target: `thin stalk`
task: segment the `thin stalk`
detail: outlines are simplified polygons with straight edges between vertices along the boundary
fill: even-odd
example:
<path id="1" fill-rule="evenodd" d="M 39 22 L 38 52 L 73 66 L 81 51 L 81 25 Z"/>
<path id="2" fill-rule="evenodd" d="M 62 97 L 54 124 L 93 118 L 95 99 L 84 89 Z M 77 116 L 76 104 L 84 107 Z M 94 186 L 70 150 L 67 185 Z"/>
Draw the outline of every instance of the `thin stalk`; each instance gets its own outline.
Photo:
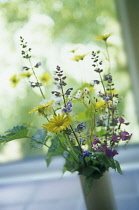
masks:
<path id="1" fill-rule="evenodd" d="M 100 73 L 99 72 L 100 79 L 105 93 L 106 95 L 106 92 L 104 84 Z"/>
<path id="2" fill-rule="evenodd" d="M 78 163 L 77 155 L 73 149 L 70 141 L 69 137 L 65 135 L 65 139 L 66 138 L 71 152 L 74 157 L 76 162 Z"/>
<path id="3" fill-rule="evenodd" d="M 31 61 L 29 57 L 29 62 L 33 73 L 37 82 L 38 83 L 39 83 L 38 79 L 36 75 L 33 67 Z M 40 86 L 39 87 L 40 91 L 43 98 L 45 99 L 45 97 L 42 90 Z"/>
<path id="4" fill-rule="evenodd" d="M 107 59 L 109 63 L 109 67 L 108 72 L 109 74 L 111 70 L 111 66 L 110 59 L 109 50 L 107 41 L 105 41 L 106 51 L 107 55 Z"/>
<path id="5" fill-rule="evenodd" d="M 77 136 L 73 128 L 72 129 L 72 125 L 70 125 L 70 127 L 74 135 L 78 145 L 81 152 L 82 155 L 82 149 Z M 64 93 L 63 86 L 60 84 L 62 93 L 63 100 L 64 102 L 65 107 L 66 105 L 66 99 L 65 101 Z M 61 83 L 61 77 L 60 79 L 60 83 Z"/>

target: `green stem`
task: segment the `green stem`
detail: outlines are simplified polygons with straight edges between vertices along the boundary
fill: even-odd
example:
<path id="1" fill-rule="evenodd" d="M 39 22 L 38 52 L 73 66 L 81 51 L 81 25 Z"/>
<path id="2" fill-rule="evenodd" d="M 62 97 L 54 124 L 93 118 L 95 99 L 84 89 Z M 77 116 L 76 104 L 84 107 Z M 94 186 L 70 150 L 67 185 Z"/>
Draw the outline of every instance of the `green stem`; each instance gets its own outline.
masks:
<path id="1" fill-rule="evenodd" d="M 105 93 L 106 95 L 106 92 L 104 84 L 100 73 L 99 72 L 100 79 Z"/>
<path id="2" fill-rule="evenodd" d="M 33 67 L 31 61 L 29 57 L 29 62 L 33 73 L 37 82 L 38 83 L 39 83 L 38 79 L 36 75 Z M 40 86 L 39 87 L 40 91 L 43 98 L 44 100 L 45 98 L 45 97 L 42 90 Z"/>
<path id="3" fill-rule="evenodd" d="M 107 57 L 107 59 L 109 63 L 109 67 L 108 72 L 109 74 L 111 70 L 111 66 L 110 59 L 109 50 L 107 40 L 105 42 Z"/>
<path id="4" fill-rule="evenodd" d="M 70 127 L 73 133 L 78 144 L 79 148 L 81 152 L 82 155 L 82 149 L 77 136 L 73 128 L 72 129 L 72 125 L 70 125 Z M 65 100 L 63 87 L 64 86 L 60 85 L 61 87 L 62 95 L 64 103 L 65 107 L 66 105 L 66 100 Z M 61 82 L 61 77 L 60 79 L 60 84 Z"/>

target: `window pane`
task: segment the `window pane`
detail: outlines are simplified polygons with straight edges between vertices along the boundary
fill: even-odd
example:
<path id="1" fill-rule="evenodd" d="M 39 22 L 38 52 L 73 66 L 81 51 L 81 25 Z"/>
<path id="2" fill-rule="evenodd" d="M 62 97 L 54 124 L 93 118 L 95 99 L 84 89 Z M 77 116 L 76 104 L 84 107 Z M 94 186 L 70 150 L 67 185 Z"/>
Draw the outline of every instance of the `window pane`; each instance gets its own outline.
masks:
<path id="1" fill-rule="evenodd" d="M 47 78 L 51 77 L 57 65 L 60 65 L 69 75 L 73 77 L 72 84 L 83 80 L 89 81 L 91 76 L 93 79 L 93 74 L 91 70 L 91 63 L 90 54 L 92 50 L 99 49 L 103 51 L 105 47 L 103 42 L 94 40 L 96 37 L 103 34 L 112 33 L 112 35 L 109 39 L 109 51 L 111 59 L 111 68 L 117 82 L 116 87 L 123 97 L 123 102 L 120 110 L 124 110 L 127 117 L 127 121 L 131 122 L 130 130 L 134 135 L 131 143 L 136 143 L 138 136 L 138 128 L 133 97 L 130 80 L 130 77 L 127 70 L 126 58 L 123 46 L 123 41 L 121 35 L 121 27 L 117 17 L 117 13 L 114 1 L 110 0 L 105 1 L 101 0 L 88 0 L 84 1 L 80 0 L 55 0 L 47 1 L 43 0 L 29 1 L 27 0 L 5 1 L 0 0 L 0 5 L 1 9 L 0 16 L 0 23 L 2 32 L 0 41 L 1 49 L 0 53 L 1 77 L 0 87 L 1 105 L 1 111 L 0 115 L 1 119 L 1 133 L 17 124 L 25 123 L 30 124 L 34 127 L 38 127 L 42 124 L 43 120 L 35 121 L 35 116 L 27 114 L 31 109 L 39 104 L 42 99 L 39 93 L 33 90 L 32 90 L 27 79 L 19 83 L 16 88 L 12 88 L 9 79 L 15 74 L 20 75 L 22 74 L 21 67 L 27 64 L 22 59 L 19 38 L 22 35 L 32 49 L 33 62 L 42 62 L 39 73 L 45 70 L 49 74 Z M 19 142 L 16 140 L 1 147 L 0 161 L 10 161 L 23 158 L 23 157 L 42 154 L 42 150 L 31 150 L 30 147 L 29 140 L 24 139 Z M 76 54 L 87 54 L 84 60 L 79 62 L 73 61 L 73 54 L 69 51 L 76 49 Z M 48 81 L 46 92 L 49 99 L 51 87 Z"/>

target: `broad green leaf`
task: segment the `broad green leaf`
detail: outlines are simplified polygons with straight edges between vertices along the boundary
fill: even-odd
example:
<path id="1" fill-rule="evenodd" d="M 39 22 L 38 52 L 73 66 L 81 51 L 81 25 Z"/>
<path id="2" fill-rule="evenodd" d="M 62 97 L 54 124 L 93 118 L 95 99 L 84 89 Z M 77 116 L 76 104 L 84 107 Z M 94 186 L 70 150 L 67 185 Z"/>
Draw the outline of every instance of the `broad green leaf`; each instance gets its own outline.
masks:
<path id="1" fill-rule="evenodd" d="M 64 156 L 64 152 L 67 150 L 65 148 L 61 143 L 55 136 L 51 141 L 52 141 L 52 143 L 48 151 L 46 157 L 46 162 L 48 167 L 49 165 L 50 164 L 52 159 L 54 158 L 52 157 L 59 156 Z"/>
<path id="2" fill-rule="evenodd" d="M 90 177 L 86 177 L 84 182 L 83 185 L 83 189 L 85 196 L 87 196 L 91 189 L 93 181 L 93 177 L 89 176 Z"/>
<path id="3" fill-rule="evenodd" d="M 123 175 L 123 173 L 120 166 L 119 162 L 115 160 L 115 162 L 116 168 L 119 174 Z"/>
<path id="4" fill-rule="evenodd" d="M 37 149 L 41 149 L 42 148 L 44 143 L 45 143 L 47 132 L 47 131 L 42 130 L 44 129 L 38 129 L 34 135 L 32 137 L 31 143 L 30 143 L 32 147 L 36 148 Z"/>
<path id="5" fill-rule="evenodd" d="M 16 139 L 26 138 L 27 136 L 28 131 L 28 127 L 27 126 L 19 125 L 18 126 L 14 126 L 13 128 L 6 131 L 5 133 L 7 133 L 7 134 L 0 137 L 0 142 L 2 142 L 0 143 L 5 142 L 5 143 Z"/>
<path id="6" fill-rule="evenodd" d="M 52 159 L 55 155 L 54 155 L 58 147 L 58 141 L 56 137 L 55 137 L 51 140 L 52 142 L 52 143 L 46 155 L 46 160 L 47 166 L 49 166 Z"/>

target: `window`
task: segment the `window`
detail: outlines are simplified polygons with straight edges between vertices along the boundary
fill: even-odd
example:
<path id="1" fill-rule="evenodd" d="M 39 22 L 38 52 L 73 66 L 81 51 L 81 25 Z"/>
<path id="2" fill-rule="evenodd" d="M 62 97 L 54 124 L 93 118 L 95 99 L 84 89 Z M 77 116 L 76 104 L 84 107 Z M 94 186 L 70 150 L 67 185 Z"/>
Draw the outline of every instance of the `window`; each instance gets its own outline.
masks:
<path id="1" fill-rule="evenodd" d="M 135 31 L 135 30 L 124 27 L 124 21 L 127 21 L 128 17 L 126 16 L 125 5 L 128 2 L 129 8 L 131 9 L 130 1 L 116 1 L 118 10 L 121 17 L 122 27 L 125 32 L 128 36 L 125 36 L 128 44 L 127 44 L 133 45 L 127 47 L 131 50 L 127 50 L 130 62 L 127 64 L 121 33 L 121 26 L 117 17 L 117 12 L 114 1 L 110 0 L 106 1 L 88 0 L 84 2 L 81 0 L 67 0 L 37 1 L 18 0 L 14 1 L 0 1 L 1 10 L 0 15 L 1 17 L 0 22 L 3 33 L 2 32 L 1 44 L 2 48 L 1 55 L 1 72 L 0 95 L 2 99 L 1 104 L 1 111 L 0 116 L 2 120 L 1 133 L 17 124 L 26 123 L 32 123 L 34 119 L 32 115 L 28 115 L 28 111 L 40 103 L 41 98 L 30 87 L 27 80 L 26 84 L 21 82 L 16 88 L 12 88 L 9 79 L 13 74 L 21 74 L 21 68 L 25 64 L 20 54 L 20 46 L 19 37 L 22 35 L 32 48 L 32 51 L 34 62 L 42 61 L 41 72 L 44 69 L 51 74 L 57 65 L 60 65 L 69 75 L 73 77 L 73 83 L 78 78 L 80 81 L 83 77 L 88 80 L 90 79 L 90 74 L 84 74 L 84 69 L 86 69 L 89 61 L 86 57 L 83 62 L 73 62 L 72 55 L 69 51 L 77 48 L 79 53 L 89 53 L 94 49 L 103 49 L 104 47 L 102 42 L 97 42 L 93 39 L 99 35 L 112 32 L 112 36 L 110 38 L 110 43 L 111 65 L 117 79 L 118 88 L 124 97 L 124 101 L 121 109 L 124 109 L 129 121 L 131 122 L 131 132 L 135 133 L 131 143 L 136 143 L 138 140 L 138 127 L 133 96 L 133 92 L 131 86 L 131 80 L 134 87 L 135 101 L 137 105 L 138 96 L 137 63 L 138 59 L 135 60 L 137 53 L 137 41 L 132 44 L 133 39 L 131 37 Z M 0 157 L 1 161 L 10 161 L 32 155 L 38 155 L 42 154 L 42 151 L 31 150 L 27 140 L 23 139 L 24 140 L 11 142 L 1 147 L 1 153 Z M 32 126 L 39 126 L 43 120 L 38 121 L 40 122 L 35 122 Z M 128 72 L 131 68 L 134 73 Z M 118 82 L 119 73 L 121 80 Z M 46 89 L 50 90 L 49 84 Z M 133 12 L 129 14 L 133 16 Z M 37 97 L 33 97 L 35 93 Z M 79 74 L 81 70 L 83 73 Z"/>

